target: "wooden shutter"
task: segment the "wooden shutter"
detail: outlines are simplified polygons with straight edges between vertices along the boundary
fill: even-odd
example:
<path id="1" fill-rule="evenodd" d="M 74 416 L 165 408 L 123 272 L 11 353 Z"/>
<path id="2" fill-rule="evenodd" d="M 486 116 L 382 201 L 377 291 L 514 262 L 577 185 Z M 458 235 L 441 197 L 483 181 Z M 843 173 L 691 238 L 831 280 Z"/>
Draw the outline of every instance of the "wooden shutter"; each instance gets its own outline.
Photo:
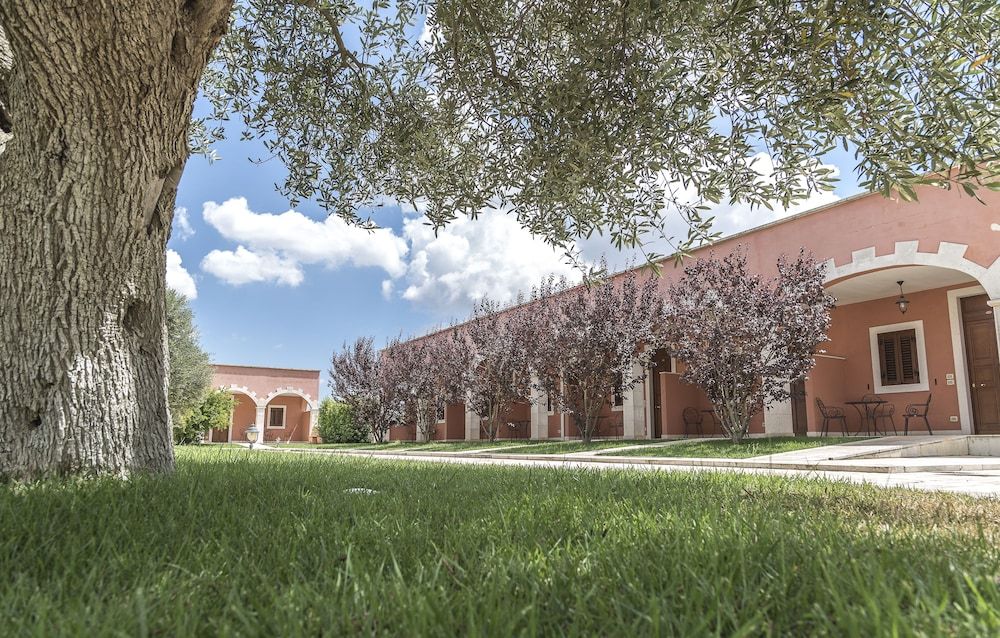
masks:
<path id="1" fill-rule="evenodd" d="M 880 365 L 881 369 L 882 385 L 886 386 L 899 384 L 899 369 L 897 364 L 898 342 L 895 333 L 879 334 Z"/>
<path id="2" fill-rule="evenodd" d="M 917 357 L 915 329 L 878 334 L 878 341 L 882 386 L 920 383 L 919 364 Z"/>
<path id="3" fill-rule="evenodd" d="M 283 427 L 284 415 L 284 406 L 273 406 L 269 411 L 269 422 L 268 427 L 277 428 Z"/>
<path id="4" fill-rule="evenodd" d="M 907 330 L 899 333 L 900 370 L 901 380 L 903 384 L 919 383 L 920 379 L 917 357 L 915 330 Z"/>

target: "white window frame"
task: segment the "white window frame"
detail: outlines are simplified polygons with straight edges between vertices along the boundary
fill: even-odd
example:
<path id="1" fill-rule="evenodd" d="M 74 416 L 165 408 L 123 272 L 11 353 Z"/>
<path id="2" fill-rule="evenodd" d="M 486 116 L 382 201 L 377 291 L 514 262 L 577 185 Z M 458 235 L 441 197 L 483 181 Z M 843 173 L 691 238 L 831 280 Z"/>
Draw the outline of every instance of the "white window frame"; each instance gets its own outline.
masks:
<path id="1" fill-rule="evenodd" d="M 445 402 L 441 411 L 441 418 L 439 419 L 437 418 L 437 414 L 435 414 L 436 424 L 441 424 L 446 423 L 447 419 L 447 412 L 448 404 Z"/>
<path id="2" fill-rule="evenodd" d="M 923 323 L 922 319 L 901 323 L 870 327 L 869 332 L 873 379 L 873 393 L 878 394 L 891 394 L 913 392 L 924 392 L 929 391 L 929 373 L 924 334 Z M 915 331 L 918 362 L 918 369 L 921 381 L 918 383 L 883 386 L 881 380 L 881 370 L 878 340 L 879 334 L 908 330 Z"/>
<path id="3" fill-rule="evenodd" d="M 267 406 L 266 423 L 266 429 L 285 429 L 287 421 L 287 406 L 283 405 Z M 271 426 L 271 412 L 275 409 L 280 409 L 282 413 L 282 426 Z"/>

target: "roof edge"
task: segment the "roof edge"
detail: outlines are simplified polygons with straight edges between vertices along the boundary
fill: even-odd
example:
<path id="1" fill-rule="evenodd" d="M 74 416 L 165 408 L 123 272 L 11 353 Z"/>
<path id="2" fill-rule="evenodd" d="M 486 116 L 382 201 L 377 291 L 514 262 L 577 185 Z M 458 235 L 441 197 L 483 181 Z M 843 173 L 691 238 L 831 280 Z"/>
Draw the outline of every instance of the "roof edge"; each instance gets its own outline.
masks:
<path id="1" fill-rule="evenodd" d="M 310 369 L 281 366 L 273 366 L 246 364 L 237 364 L 212 362 L 211 365 L 214 367 L 228 367 L 252 369 L 263 370 L 263 369 L 284 371 L 303 372 L 314 372 L 318 375 L 322 373 L 322 370 L 318 369 Z"/>

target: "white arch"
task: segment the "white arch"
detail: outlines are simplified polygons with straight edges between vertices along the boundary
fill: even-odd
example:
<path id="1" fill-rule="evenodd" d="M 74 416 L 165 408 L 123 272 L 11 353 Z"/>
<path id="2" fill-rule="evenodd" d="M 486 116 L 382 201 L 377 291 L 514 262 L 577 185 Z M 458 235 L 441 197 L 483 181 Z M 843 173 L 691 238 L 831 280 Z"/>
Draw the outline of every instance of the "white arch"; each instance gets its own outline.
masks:
<path id="1" fill-rule="evenodd" d="M 300 388 L 284 387 L 275 390 L 258 402 L 258 406 L 263 407 L 269 404 L 271 400 L 279 396 L 286 395 L 292 395 L 300 397 L 307 403 L 308 411 L 314 411 L 317 407 L 316 402 L 306 393 Z"/>
<path id="2" fill-rule="evenodd" d="M 919 252 L 919 241 L 896 242 L 893 253 L 877 256 L 874 246 L 852 252 L 852 261 L 837 267 L 833 259 L 826 261 L 826 282 L 830 282 L 858 274 L 890 267 L 919 265 L 932 266 L 960 271 L 976 279 L 983 287 L 991 299 L 1000 298 L 1000 258 L 996 259 L 990 267 L 985 267 L 964 257 L 969 245 L 940 241 L 937 253 Z"/>
<path id="3" fill-rule="evenodd" d="M 251 398 L 256 406 L 260 406 L 261 405 L 257 397 L 256 392 L 251 390 L 247 387 L 234 384 L 230 384 L 229 386 L 222 385 L 219 389 L 235 393 L 241 393 Z"/>

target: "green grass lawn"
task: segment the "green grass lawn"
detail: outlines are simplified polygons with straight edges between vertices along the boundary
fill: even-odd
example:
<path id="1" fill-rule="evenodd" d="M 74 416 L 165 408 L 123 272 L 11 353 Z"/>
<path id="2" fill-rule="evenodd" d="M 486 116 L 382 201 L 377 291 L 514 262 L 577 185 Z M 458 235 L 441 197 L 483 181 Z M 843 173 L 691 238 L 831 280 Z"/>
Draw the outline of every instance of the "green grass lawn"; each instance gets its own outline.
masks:
<path id="1" fill-rule="evenodd" d="M 505 439 L 492 442 L 485 440 L 481 440 L 445 442 L 441 441 L 424 443 L 415 446 L 414 450 L 437 451 L 468 451 L 481 449 L 536 446 L 539 442 L 525 439 L 519 439 L 511 440 Z"/>
<path id="2" fill-rule="evenodd" d="M 616 456 L 676 457 L 723 458 L 749 458 L 843 443 L 856 442 L 864 439 L 856 437 L 770 437 L 768 438 L 745 439 L 741 444 L 734 444 L 727 439 L 698 439 L 655 448 L 634 450 L 611 453 Z"/>
<path id="3" fill-rule="evenodd" d="M 595 440 L 588 444 L 578 440 L 538 442 L 529 449 L 517 449 L 505 450 L 497 453 L 504 453 L 519 454 L 523 453 L 538 454 L 561 454 L 590 451 L 597 451 L 612 448 L 619 448 L 634 445 L 639 446 L 657 443 L 662 443 L 662 441 L 650 440 L 629 440 L 619 439 L 617 440 Z"/>
<path id="4" fill-rule="evenodd" d="M 28 486 L 0 485 L 0 613 L 3 635 L 144 636 L 494 635 L 670 635 L 987 636 L 1000 632 L 1000 502 L 824 482 L 731 474 L 597 471 L 407 463 L 355 457 L 298 455 L 198 448 L 179 450 L 176 474 L 128 480 L 52 481 Z"/>
<path id="5" fill-rule="evenodd" d="M 394 442 L 378 443 L 365 442 L 363 443 L 311 443 L 305 442 L 270 443 L 266 444 L 273 447 L 288 448 L 319 449 L 360 449 L 364 450 L 371 449 L 400 450 L 419 445 L 418 443 L 410 441 L 392 441 Z"/>
<path id="6" fill-rule="evenodd" d="M 384 450 L 388 451 L 399 450 L 448 451 L 457 451 L 503 447 L 518 447 L 537 444 L 538 441 L 526 440 L 499 440 L 491 443 L 487 440 L 473 441 L 456 441 L 452 442 L 440 441 L 423 442 L 407 441 L 397 441 L 379 444 L 371 443 L 345 443 L 317 444 L 300 442 L 273 444 L 268 444 L 275 447 L 313 449 L 331 449 Z"/>

